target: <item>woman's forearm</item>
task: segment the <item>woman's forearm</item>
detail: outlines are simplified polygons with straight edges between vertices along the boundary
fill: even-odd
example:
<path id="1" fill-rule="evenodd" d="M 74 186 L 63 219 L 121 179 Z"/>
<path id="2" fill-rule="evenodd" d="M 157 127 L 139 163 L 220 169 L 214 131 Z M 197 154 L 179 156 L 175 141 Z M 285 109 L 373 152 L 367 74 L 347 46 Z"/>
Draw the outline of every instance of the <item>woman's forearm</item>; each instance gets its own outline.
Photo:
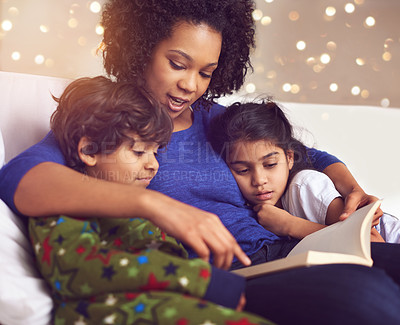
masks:
<path id="1" fill-rule="evenodd" d="M 335 163 L 325 168 L 323 172 L 332 180 L 336 188 L 339 192 L 345 199 L 345 205 L 342 213 L 339 219 L 344 220 L 357 209 L 370 203 L 374 202 L 378 200 L 376 196 L 366 194 L 359 184 L 357 182 L 345 165 L 341 163 Z M 373 225 L 375 225 L 379 222 L 379 218 L 382 216 L 382 210 L 379 208 L 375 214 L 373 222 Z"/>
<path id="2" fill-rule="evenodd" d="M 340 194 L 344 197 L 348 196 L 352 192 L 355 190 L 363 191 L 361 187 L 357 182 L 346 166 L 342 163 L 334 163 L 325 168 L 323 171 L 333 182 L 336 188 Z"/>
<path id="3" fill-rule="evenodd" d="M 117 183 L 109 182 L 87 176 L 62 165 L 50 162 L 45 162 L 34 167 L 25 174 L 18 186 L 14 196 L 14 202 L 17 209 L 23 214 L 31 217 L 64 214 L 71 216 L 104 217 L 133 217 L 141 212 L 140 196 L 146 193 L 144 189 Z"/>
<path id="4" fill-rule="evenodd" d="M 170 235 L 192 247 L 199 257 L 208 261 L 212 252 L 215 266 L 226 269 L 230 267 L 234 255 L 245 265 L 249 265 L 250 261 L 231 234 L 216 215 L 180 202 L 158 192 L 141 188 L 131 185 L 110 182 L 86 176 L 64 166 L 55 163 L 45 162 L 34 167 L 26 173 L 20 182 L 15 193 L 14 200 L 16 207 L 21 213 L 31 217 L 64 214 L 69 216 L 90 217 L 141 217 L 147 219 Z"/>

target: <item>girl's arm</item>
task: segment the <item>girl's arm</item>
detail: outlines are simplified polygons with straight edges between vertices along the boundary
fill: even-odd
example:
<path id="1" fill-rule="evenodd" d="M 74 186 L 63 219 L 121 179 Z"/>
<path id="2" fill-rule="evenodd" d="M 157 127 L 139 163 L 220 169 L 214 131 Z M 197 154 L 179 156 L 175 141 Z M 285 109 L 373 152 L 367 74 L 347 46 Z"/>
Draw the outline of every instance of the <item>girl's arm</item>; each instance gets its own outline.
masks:
<path id="1" fill-rule="evenodd" d="M 266 229 L 270 231 L 279 236 L 289 236 L 298 239 L 302 239 L 306 236 L 312 233 L 325 227 L 326 226 L 301 218 L 292 215 L 288 212 L 278 207 L 268 204 L 255 205 L 254 209 L 257 213 L 259 223 Z"/>

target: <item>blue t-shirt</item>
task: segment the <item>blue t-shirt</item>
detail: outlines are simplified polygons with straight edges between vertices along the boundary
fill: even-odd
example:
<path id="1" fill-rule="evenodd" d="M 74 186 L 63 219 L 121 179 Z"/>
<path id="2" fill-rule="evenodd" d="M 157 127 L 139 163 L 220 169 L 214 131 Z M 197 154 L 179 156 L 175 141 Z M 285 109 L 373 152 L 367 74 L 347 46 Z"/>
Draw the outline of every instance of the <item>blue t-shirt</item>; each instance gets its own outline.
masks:
<path id="1" fill-rule="evenodd" d="M 149 188 L 159 191 L 173 198 L 218 215 L 224 224 L 237 240 L 243 249 L 248 255 L 252 255 L 265 244 L 273 243 L 281 239 L 258 224 L 252 210 L 247 206 L 231 173 L 224 161 L 213 152 L 211 145 L 206 141 L 207 128 L 212 118 L 223 111 L 225 107 L 215 104 L 210 109 L 206 110 L 195 104 L 193 125 L 188 129 L 174 133 L 166 151 L 159 154 L 160 169 L 154 180 L 150 184 Z M 65 160 L 53 134 L 50 132 L 43 140 L 25 151 L 12 160 L 0 170 L 0 197 L 14 212 L 18 213 L 14 204 L 14 195 L 21 178 L 33 167 L 43 162 L 53 162 L 65 165 Z M 314 166 L 317 170 L 322 170 L 329 165 L 339 161 L 336 157 L 314 149 L 310 149 Z"/>
<path id="2" fill-rule="evenodd" d="M 207 140 L 207 129 L 212 118 L 224 111 L 225 107 L 214 104 L 208 112 L 197 105 L 194 110 L 194 120 L 191 128 L 173 133 L 171 140 L 165 152 L 160 152 L 158 158 L 160 166 L 158 173 L 151 183 L 149 188 L 156 190 L 178 200 L 216 214 L 236 239 L 246 254 L 250 256 L 258 251 L 262 246 L 282 240 L 284 239 L 264 229 L 257 221 L 256 216 L 252 209 L 247 206 L 234 178 L 225 162 L 212 149 L 211 145 Z M 313 159 L 316 163 L 316 167 L 324 169 L 330 163 L 340 161 L 329 154 L 312 149 Z M 190 257 L 194 257 L 194 252 L 188 249 Z"/>

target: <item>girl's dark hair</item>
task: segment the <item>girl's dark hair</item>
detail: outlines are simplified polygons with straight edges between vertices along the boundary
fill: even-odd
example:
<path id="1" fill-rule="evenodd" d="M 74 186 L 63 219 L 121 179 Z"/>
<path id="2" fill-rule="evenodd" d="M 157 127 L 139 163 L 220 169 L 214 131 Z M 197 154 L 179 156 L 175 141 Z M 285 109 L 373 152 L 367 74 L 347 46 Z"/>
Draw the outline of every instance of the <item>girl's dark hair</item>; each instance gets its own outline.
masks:
<path id="1" fill-rule="evenodd" d="M 255 44 L 255 30 L 252 15 L 254 4 L 252 0 L 109 0 L 104 7 L 101 24 L 104 28 L 103 49 L 104 66 L 107 73 L 121 81 L 134 81 L 139 84 L 144 78 L 144 72 L 156 46 L 171 35 L 176 23 L 183 21 L 197 25 L 204 23 L 222 34 L 222 47 L 217 69 L 214 72 L 209 87 L 201 99 L 206 100 L 212 100 L 237 90 L 243 85 L 248 68 L 252 69 L 249 58 L 250 52 Z"/>
<path id="2" fill-rule="evenodd" d="M 81 138 L 86 136 L 92 144 L 84 149 L 86 154 L 111 153 L 117 149 L 124 140 L 131 139 L 128 135 L 133 132 L 144 141 L 156 142 L 162 147 L 167 144 L 172 133 L 173 127 L 171 119 L 166 111 L 159 107 L 160 106 L 139 88 L 127 82 L 114 82 L 102 76 L 91 78 L 80 78 L 68 85 L 60 98 L 54 98 L 58 103 L 58 107 L 51 117 L 51 128 L 59 144 L 68 166 L 81 172 L 85 172 L 85 165 L 80 159 L 78 153 L 78 145 Z"/>
<path id="3" fill-rule="evenodd" d="M 275 146 L 282 148 L 285 154 L 291 149 L 294 153 L 294 164 L 289 177 L 293 177 L 300 170 L 313 168 L 308 157 L 306 148 L 299 140 L 295 139 L 292 126 L 284 113 L 277 104 L 269 99 L 260 102 L 235 103 L 227 108 L 225 112 L 214 118 L 211 123 L 208 136 L 214 150 L 226 160 L 230 151 L 238 141 L 255 142 L 255 141 L 264 140 L 271 142 Z"/>

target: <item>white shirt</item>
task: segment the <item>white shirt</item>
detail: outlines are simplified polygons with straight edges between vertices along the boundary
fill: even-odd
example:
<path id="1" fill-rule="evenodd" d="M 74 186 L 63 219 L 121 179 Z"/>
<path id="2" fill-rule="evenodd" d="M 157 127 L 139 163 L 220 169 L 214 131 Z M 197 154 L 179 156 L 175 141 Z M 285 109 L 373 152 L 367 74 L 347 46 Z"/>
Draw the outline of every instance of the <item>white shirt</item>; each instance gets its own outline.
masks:
<path id="1" fill-rule="evenodd" d="M 291 214 L 295 216 L 321 224 L 325 224 L 325 220 L 329 204 L 336 198 L 341 196 L 328 176 L 320 172 L 313 170 L 302 170 L 295 175 L 281 199 L 283 208 Z"/>

